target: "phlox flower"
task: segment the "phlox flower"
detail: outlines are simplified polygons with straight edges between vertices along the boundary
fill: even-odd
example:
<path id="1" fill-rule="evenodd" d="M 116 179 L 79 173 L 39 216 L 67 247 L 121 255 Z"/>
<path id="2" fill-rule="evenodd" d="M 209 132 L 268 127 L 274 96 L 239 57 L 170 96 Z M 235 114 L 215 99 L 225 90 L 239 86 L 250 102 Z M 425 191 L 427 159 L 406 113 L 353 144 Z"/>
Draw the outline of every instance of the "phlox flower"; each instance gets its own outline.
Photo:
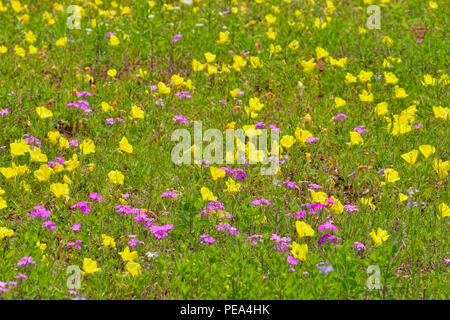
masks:
<path id="1" fill-rule="evenodd" d="M 72 209 L 78 207 L 82 213 L 89 214 L 91 210 L 90 209 L 88 205 L 88 202 L 84 201 L 81 201 L 70 207 Z"/>
<path id="2" fill-rule="evenodd" d="M 215 239 L 209 235 L 207 234 L 202 234 L 199 236 L 201 239 L 201 240 L 200 244 L 204 244 L 207 243 L 211 244 L 217 241 L 215 240 L 217 239 Z"/>

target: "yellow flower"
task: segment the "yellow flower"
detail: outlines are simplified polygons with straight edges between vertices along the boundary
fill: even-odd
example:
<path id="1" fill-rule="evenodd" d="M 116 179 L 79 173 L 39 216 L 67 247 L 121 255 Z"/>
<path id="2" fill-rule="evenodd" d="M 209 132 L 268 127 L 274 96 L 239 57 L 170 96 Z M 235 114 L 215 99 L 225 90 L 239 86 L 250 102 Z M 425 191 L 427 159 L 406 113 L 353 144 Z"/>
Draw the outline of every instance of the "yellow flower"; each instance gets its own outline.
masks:
<path id="1" fill-rule="evenodd" d="M 371 197 L 369 198 L 360 198 L 360 202 L 364 205 L 369 207 L 371 210 L 375 210 L 376 208 L 376 207 L 372 202 L 373 198 Z"/>
<path id="2" fill-rule="evenodd" d="M 399 193 L 399 201 L 402 202 L 406 201 L 409 197 L 406 195 L 402 193 Z"/>
<path id="3" fill-rule="evenodd" d="M 382 42 L 388 46 L 389 47 L 391 47 L 393 43 L 393 40 L 389 37 L 388 36 L 384 36 L 382 39 Z"/>
<path id="4" fill-rule="evenodd" d="M 58 140 L 60 136 L 60 133 L 57 131 L 51 131 L 47 133 L 47 135 L 51 143 L 55 144 L 58 143 Z"/>
<path id="5" fill-rule="evenodd" d="M 13 10 L 17 13 L 21 12 L 23 9 L 24 11 L 24 9 L 21 4 L 20 1 L 18 1 L 12 0 L 11 2 L 11 6 Z"/>
<path id="6" fill-rule="evenodd" d="M 382 103 L 378 103 L 375 108 L 374 111 L 378 116 L 380 116 L 384 115 L 388 113 L 388 106 L 387 102 L 380 102 Z"/>
<path id="7" fill-rule="evenodd" d="M 441 118 L 445 120 L 448 118 L 449 118 L 450 112 L 450 108 L 446 108 L 439 106 L 434 106 L 432 107 L 434 115 L 437 119 Z"/>
<path id="8" fill-rule="evenodd" d="M 179 86 L 183 84 L 184 82 L 184 78 L 176 74 L 174 74 L 171 78 L 171 83 L 175 86 Z"/>
<path id="9" fill-rule="evenodd" d="M 358 76 L 358 79 L 363 83 L 370 81 L 373 76 L 373 72 L 371 71 L 365 72 L 367 71 L 361 70 Z"/>
<path id="10" fill-rule="evenodd" d="M 250 56 L 250 64 L 253 69 L 255 69 L 262 68 L 263 66 L 263 65 L 260 61 L 259 57 L 252 56 L 251 58 Z"/>
<path id="11" fill-rule="evenodd" d="M 305 72 L 308 73 L 312 72 L 316 67 L 316 63 L 314 63 L 314 58 L 309 59 L 311 60 L 305 61 L 301 61 L 301 64 Z"/>
<path id="12" fill-rule="evenodd" d="M 40 183 L 45 182 L 49 180 L 51 175 L 53 172 L 52 168 L 48 167 L 48 165 L 46 164 L 42 164 L 38 170 L 34 171 L 34 175 L 35 177 Z"/>
<path id="13" fill-rule="evenodd" d="M 325 200 L 328 198 L 327 194 L 324 192 L 317 192 L 312 189 L 310 189 L 310 191 L 311 197 L 314 203 L 317 203 L 326 204 Z"/>
<path id="14" fill-rule="evenodd" d="M 30 55 L 37 54 L 38 49 L 32 45 L 29 45 L 28 50 L 29 48 L 29 53 Z"/>
<path id="15" fill-rule="evenodd" d="M 324 49 L 320 47 L 316 47 L 315 50 L 317 59 L 320 59 L 328 57 L 329 53 Z"/>
<path id="16" fill-rule="evenodd" d="M 354 131 L 351 131 L 350 134 L 350 145 L 362 145 L 364 144 L 364 140 L 363 139 L 359 133 Z"/>
<path id="17" fill-rule="evenodd" d="M 402 158 L 407 162 L 412 165 L 414 165 L 417 159 L 419 152 L 418 150 L 413 150 L 409 152 L 401 155 Z"/>
<path id="18" fill-rule="evenodd" d="M 430 9 L 437 9 L 438 7 L 438 6 L 437 2 L 433 1 L 429 1 L 429 5 Z"/>
<path id="19" fill-rule="evenodd" d="M 83 269 L 86 274 L 92 274 L 96 272 L 100 272 L 101 270 L 101 269 L 97 267 L 97 262 L 89 258 L 84 258 L 83 265 Z"/>
<path id="20" fill-rule="evenodd" d="M 299 47 L 299 42 L 297 40 L 293 40 L 293 41 L 289 43 L 288 47 L 292 50 L 297 50 Z"/>
<path id="21" fill-rule="evenodd" d="M 275 40 L 276 38 L 277 33 L 270 27 L 266 33 L 267 37 L 272 40 Z"/>
<path id="22" fill-rule="evenodd" d="M 56 46 L 61 47 L 65 47 L 68 40 L 68 38 L 67 37 L 63 37 L 59 39 L 56 42 Z"/>
<path id="23" fill-rule="evenodd" d="M 110 247 L 115 248 L 116 244 L 114 238 L 111 237 L 105 234 L 102 234 L 101 236 L 103 241 L 103 245 L 106 246 L 112 246 Z"/>
<path id="24" fill-rule="evenodd" d="M 436 79 L 431 76 L 432 75 L 426 74 L 424 76 L 424 82 L 423 82 L 425 86 L 432 85 L 430 86 L 434 86 L 436 83 Z"/>
<path id="25" fill-rule="evenodd" d="M 217 197 L 206 187 L 202 187 L 200 191 L 202 198 L 202 200 L 207 201 L 217 201 Z"/>
<path id="26" fill-rule="evenodd" d="M 299 237 L 300 238 L 308 236 L 312 237 L 314 235 L 314 231 L 310 225 L 302 221 L 296 221 L 295 225 L 297 233 Z"/>
<path id="27" fill-rule="evenodd" d="M 356 82 L 357 78 L 350 73 L 346 73 L 346 78 L 345 80 L 347 84 L 353 83 Z"/>
<path id="28" fill-rule="evenodd" d="M 265 16 L 265 20 L 266 20 L 268 24 L 272 24 L 275 23 L 276 19 L 276 17 L 271 14 L 269 14 Z"/>
<path id="29" fill-rule="evenodd" d="M 219 32 L 219 40 L 216 41 L 217 44 L 223 44 L 227 42 L 228 42 L 229 38 L 229 31 L 224 31 L 226 32 Z"/>
<path id="30" fill-rule="evenodd" d="M 86 140 L 84 140 L 80 146 L 80 149 L 83 151 L 83 155 L 87 155 L 91 153 L 95 153 L 95 146 L 94 142 L 90 139 Z"/>
<path id="31" fill-rule="evenodd" d="M 292 244 L 292 248 L 291 253 L 293 254 L 294 258 L 304 261 L 306 260 L 306 255 L 308 251 L 308 247 L 307 244 L 303 244 L 301 245 L 294 241 Z"/>
<path id="32" fill-rule="evenodd" d="M 119 149 L 123 151 L 130 154 L 133 153 L 133 148 L 131 144 L 130 145 L 126 137 L 124 136 L 119 143 Z"/>
<path id="33" fill-rule="evenodd" d="M 373 228 L 372 231 L 370 234 L 370 235 L 377 246 L 381 244 L 389 238 L 390 236 L 387 232 L 387 231 L 380 228 L 378 228 L 376 234 Z"/>
<path id="34" fill-rule="evenodd" d="M 398 172 L 393 169 L 386 169 L 385 171 L 384 169 L 385 179 L 386 183 L 395 182 L 400 180 L 398 173 Z"/>
<path id="35" fill-rule="evenodd" d="M 118 253 L 122 257 L 123 261 L 129 261 L 131 262 L 135 260 L 138 256 L 138 255 L 137 251 L 130 252 L 130 250 L 128 246 L 127 246 L 124 251 Z"/>
<path id="36" fill-rule="evenodd" d="M 207 63 L 211 63 L 215 61 L 216 57 L 216 55 L 209 52 L 207 52 L 204 54 L 205 60 L 206 58 Z"/>
<path id="37" fill-rule="evenodd" d="M 435 147 L 434 147 L 430 145 L 420 145 L 419 147 L 419 151 L 422 153 L 425 158 L 427 158 L 431 155 L 435 153 Z"/>
<path id="38" fill-rule="evenodd" d="M 0 210 L 5 209 L 3 208 L 7 208 L 7 204 L 6 200 L 4 200 L 1 196 L 0 199 Z"/>
<path id="39" fill-rule="evenodd" d="M 123 185 L 124 181 L 124 176 L 120 171 L 116 170 L 112 171 L 111 170 L 108 174 L 108 177 L 111 183 L 116 184 L 118 184 Z"/>
<path id="40" fill-rule="evenodd" d="M 210 171 L 212 178 L 214 181 L 218 179 L 219 178 L 221 178 L 225 177 L 225 173 L 226 174 L 225 170 L 214 167 L 210 167 Z"/>
<path id="41" fill-rule="evenodd" d="M 143 110 L 135 105 L 133 105 L 131 111 L 131 115 L 133 119 L 144 119 L 144 117 L 145 115 Z"/>
<path id="42" fill-rule="evenodd" d="M 335 97 L 334 102 L 335 102 L 336 108 L 338 108 L 346 105 L 346 101 L 343 99 L 339 97 Z"/>
<path id="43" fill-rule="evenodd" d="M 133 262 L 128 262 L 125 267 L 126 269 L 131 275 L 136 276 L 140 274 L 141 272 L 141 265 L 139 263 Z"/>
<path id="44" fill-rule="evenodd" d="M 360 100 L 364 102 L 372 102 L 374 100 L 374 96 L 373 94 L 368 92 L 364 89 L 363 90 L 361 94 L 359 94 L 359 96 Z"/>
<path id="45" fill-rule="evenodd" d="M 247 62 L 244 58 L 238 55 L 234 55 L 233 58 L 233 63 L 232 68 L 236 71 L 240 72 L 242 68 L 246 66 Z"/>
<path id="46" fill-rule="evenodd" d="M 158 86 L 158 92 L 161 94 L 166 95 L 170 94 L 171 90 L 171 88 L 166 86 L 164 83 L 160 82 L 159 82 L 157 86 Z"/>
<path id="47" fill-rule="evenodd" d="M 22 140 L 21 141 L 12 143 L 10 145 L 10 150 L 13 157 L 21 156 L 30 151 L 30 148 L 26 141 Z"/>
<path id="48" fill-rule="evenodd" d="M 297 127 L 295 133 L 295 138 L 303 143 L 303 144 L 306 143 L 306 140 L 311 137 L 313 136 L 312 133 L 307 130 L 299 129 L 301 128 Z"/>
<path id="49" fill-rule="evenodd" d="M 16 177 L 18 173 L 17 172 L 14 168 L 6 167 L 2 167 L 1 169 L 0 167 L 0 171 L 6 179 L 8 179 Z"/>
<path id="50" fill-rule="evenodd" d="M 0 186 L 0 196 L 1 196 L 5 194 L 5 192 Z"/>
<path id="51" fill-rule="evenodd" d="M 192 61 L 192 65 L 193 71 L 198 72 L 198 71 L 202 71 L 205 67 L 206 66 L 195 59 Z"/>
<path id="52" fill-rule="evenodd" d="M 14 234 L 14 230 L 3 227 L 0 227 L 0 240 L 5 238 L 6 237 L 12 237 Z"/>
<path id="53" fill-rule="evenodd" d="M 395 76 L 396 75 L 390 72 L 384 72 L 384 76 L 386 84 L 395 84 L 397 83 L 399 79 Z"/>
<path id="54" fill-rule="evenodd" d="M 38 114 L 41 119 L 44 119 L 52 117 L 53 115 L 52 111 L 44 107 L 37 107 L 36 109 L 36 113 Z"/>
<path id="55" fill-rule="evenodd" d="M 101 106 L 103 111 L 106 112 L 110 111 L 112 108 L 113 107 L 106 102 L 101 102 Z"/>
<path id="56" fill-rule="evenodd" d="M 440 179 L 445 179 L 448 175 L 449 166 L 450 162 L 448 161 L 444 161 L 440 159 L 435 159 L 433 163 L 433 167 L 437 174 Z"/>
<path id="57" fill-rule="evenodd" d="M 50 191 L 58 198 L 63 195 L 66 196 L 70 195 L 69 194 L 69 188 L 68 184 L 56 183 L 50 185 Z"/>
<path id="58" fill-rule="evenodd" d="M 30 29 L 29 31 L 25 33 L 25 41 L 32 44 L 35 43 L 36 39 L 36 37 L 32 31 Z"/>
<path id="59" fill-rule="evenodd" d="M 405 89 L 402 88 L 397 85 L 394 89 L 395 93 L 395 98 L 405 98 L 409 96 L 406 92 Z"/>
<path id="60" fill-rule="evenodd" d="M 227 182 L 226 183 L 227 188 L 230 193 L 240 192 L 241 184 L 237 183 L 230 177 L 229 177 Z"/>
<path id="61" fill-rule="evenodd" d="M 112 46 L 118 46 L 116 45 L 120 44 L 120 42 L 119 38 L 114 35 L 111 35 L 109 38 L 109 45 Z"/>
<path id="62" fill-rule="evenodd" d="M 110 69 L 107 71 L 107 75 L 111 77 L 112 78 L 114 78 L 117 74 L 117 70 L 113 68 L 114 69 Z"/>
<path id="63" fill-rule="evenodd" d="M 280 142 L 281 146 L 288 149 L 291 148 L 295 141 L 293 136 L 289 135 L 285 135 L 281 138 Z"/>
<path id="64" fill-rule="evenodd" d="M 0 46 L 0 54 L 2 54 L 6 53 L 8 49 L 6 49 L 8 48 L 4 46 Z"/>
<path id="65" fill-rule="evenodd" d="M 450 209 L 445 203 L 441 203 L 438 207 L 440 214 L 441 212 L 441 216 L 442 218 L 449 217 L 450 217 Z"/>

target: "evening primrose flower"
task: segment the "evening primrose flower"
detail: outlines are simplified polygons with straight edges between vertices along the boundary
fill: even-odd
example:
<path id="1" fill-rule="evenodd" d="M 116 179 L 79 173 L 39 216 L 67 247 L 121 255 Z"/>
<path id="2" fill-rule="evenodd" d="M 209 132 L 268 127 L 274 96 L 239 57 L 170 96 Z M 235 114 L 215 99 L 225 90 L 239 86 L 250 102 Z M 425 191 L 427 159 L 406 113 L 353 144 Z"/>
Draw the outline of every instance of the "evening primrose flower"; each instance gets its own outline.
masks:
<path id="1" fill-rule="evenodd" d="M 231 193 L 235 193 L 240 191 L 241 185 L 242 184 L 238 183 L 235 181 L 230 177 L 229 176 L 227 183 L 226 181 L 227 190 Z"/>
<path id="2" fill-rule="evenodd" d="M 170 94 L 171 90 L 171 88 L 167 86 L 162 82 L 160 82 L 157 84 L 158 90 L 158 92 L 163 95 L 167 95 Z"/>
<path id="3" fill-rule="evenodd" d="M 359 94 L 360 101 L 361 100 L 363 102 L 372 102 L 374 100 L 374 96 L 373 94 L 368 92 L 364 89 L 363 90 L 361 94 Z"/>
<path id="4" fill-rule="evenodd" d="M 397 87 L 396 85 L 394 89 L 395 97 L 395 98 L 399 99 L 401 98 L 405 98 L 409 96 L 406 92 L 405 89 L 402 88 L 397 85 Z"/>
<path id="5" fill-rule="evenodd" d="M 388 106 L 387 102 L 382 102 L 377 104 L 374 110 L 375 114 L 378 114 L 376 115 L 380 116 L 384 115 L 388 113 Z"/>
<path id="6" fill-rule="evenodd" d="M 375 243 L 376 246 L 380 245 L 390 237 L 390 236 L 387 231 L 380 228 L 378 228 L 376 234 L 373 228 L 372 231 L 370 234 L 370 235 Z"/>
<path id="7" fill-rule="evenodd" d="M 141 272 L 141 265 L 139 263 L 133 262 L 128 262 L 125 267 L 126 269 L 132 276 L 136 276 L 140 274 Z"/>
<path id="8" fill-rule="evenodd" d="M 295 141 L 294 137 L 290 135 L 285 135 L 281 138 L 280 142 L 281 146 L 288 149 L 289 148 L 291 148 Z"/>
<path id="9" fill-rule="evenodd" d="M 405 153 L 401 155 L 402 159 L 403 159 L 407 162 L 412 165 L 414 165 L 417 159 L 419 152 L 418 150 L 412 150 L 411 152 Z"/>
<path id="10" fill-rule="evenodd" d="M 200 191 L 202 198 L 202 200 L 207 201 L 217 201 L 217 197 L 206 187 L 202 187 Z"/>
<path id="11" fill-rule="evenodd" d="M 426 86 L 434 86 L 436 83 L 436 79 L 429 74 L 425 74 L 424 77 L 423 85 Z"/>
<path id="12" fill-rule="evenodd" d="M 225 170 L 218 168 L 214 167 L 210 167 L 210 171 L 212 178 L 214 181 L 218 179 L 218 178 L 222 178 L 225 177 Z"/>
<path id="13" fill-rule="evenodd" d="M 399 176 L 397 171 L 393 169 L 386 169 L 385 171 L 384 169 L 385 181 L 386 183 L 395 182 L 400 180 Z"/>
<path id="14" fill-rule="evenodd" d="M 133 119 L 144 119 L 145 115 L 143 110 L 137 106 L 135 105 L 133 105 L 131 109 L 131 115 Z"/>
<path id="15" fill-rule="evenodd" d="M 438 206 L 438 209 L 441 214 L 442 219 L 443 218 L 448 217 L 450 217 L 450 208 L 446 205 L 448 204 L 442 203 Z"/>
<path id="16" fill-rule="evenodd" d="M 53 169 L 51 168 L 46 164 L 42 164 L 38 170 L 34 171 L 34 176 L 40 183 L 45 182 L 49 180 L 52 173 L 53 173 Z"/>
<path id="17" fill-rule="evenodd" d="M 54 183 L 50 185 L 50 191 L 58 198 L 60 198 L 62 196 L 69 196 L 69 188 L 68 184 L 56 183 Z"/>
<path id="18" fill-rule="evenodd" d="M 103 244 L 105 247 L 110 246 L 113 248 L 115 248 L 116 244 L 114 238 L 111 237 L 105 234 L 103 234 L 101 235 L 103 243 Z"/>
<path id="19" fill-rule="evenodd" d="M 343 99 L 339 97 L 335 97 L 334 102 L 335 102 L 336 108 L 338 108 L 346 105 L 346 101 Z"/>
<path id="20" fill-rule="evenodd" d="M 312 237 L 314 235 L 314 231 L 310 225 L 302 221 L 296 221 L 295 225 L 297 233 L 299 237 L 300 238 L 308 236 Z"/>
<path id="21" fill-rule="evenodd" d="M 22 140 L 20 141 L 11 143 L 10 146 L 11 155 L 14 157 L 21 156 L 30 151 L 31 151 L 30 147 L 27 143 L 26 141 Z"/>
<path id="22" fill-rule="evenodd" d="M 353 131 L 351 131 L 350 134 L 350 144 L 351 146 L 356 145 L 363 145 L 364 143 L 364 141 L 360 133 Z"/>
<path id="23" fill-rule="evenodd" d="M 114 35 L 111 35 L 109 38 L 109 45 L 112 46 L 116 46 L 121 43 L 120 42 L 120 41 L 118 37 Z"/>
<path id="24" fill-rule="evenodd" d="M 3 227 L 0 227 L 0 240 L 4 239 L 6 237 L 12 237 L 14 234 L 14 230 Z M 1 209 L 1 197 L 0 199 L 0 211 Z"/>
<path id="25" fill-rule="evenodd" d="M 306 255 L 308 251 L 308 247 L 307 244 L 299 244 L 294 241 L 293 243 L 292 241 L 292 248 L 291 252 L 294 257 L 299 260 L 304 261 L 306 260 Z"/>
<path id="26" fill-rule="evenodd" d="M 83 155 L 87 155 L 93 153 L 95 153 L 95 146 L 94 142 L 90 139 L 86 140 L 84 140 L 80 146 L 81 151 L 82 149 Z"/>
<path id="27" fill-rule="evenodd" d="M 125 152 L 130 154 L 133 153 L 133 148 L 131 144 L 129 144 L 128 139 L 124 136 L 119 143 L 119 147 L 121 151 Z"/>
<path id="28" fill-rule="evenodd" d="M 433 167 L 437 174 L 440 179 L 445 179 L 448 175 L 448 171 L 450 167 L 450 162 L 448 161 L 444 161 L 440 159 L 435 159 L 433 163 Z"/>
<path id="29" fill-rule="evenodd" d="M 391 72 L 384 72 L 384 76 L 386 84 L 393 84 L 395 85 L 400 80 Z"/>
<path id="30" fill-rule="evenodd" d="M 370 81 L 373 76 L 373 72 L 371 71 L 365 72 L 367 71 L 361 70 L 358 76 L 358 79 L 363 83 Z"/>
<path id="31" fill-rule="evenodd" d="M 113 68 L 114 69 L 110 69 L 107 71 L 107 75 L 111 77 L 112 78 L 114 78 L 117 74 L 117 70 Z"/>
<path id="32" fill-rule="evenodd" d="M 301 66 L 302 64 L 303 70 L 307 73 L 311 73 L 316 67 L 316 63 L 314 62 L 314 58 L 309 59 L 311 60 L 305 61 L 301 61 Z"/>
<path id="33" fill-rule="evenodd" d="M 117 170 L 113 170 L 108 173 L 108 177 L 111 183 L 116 184 L 118 184 L 123 185 L 124 181 L 124 176 L 121 172 Z"/>
<path id="34" fill-rule="evenodd" d="M 419 150 L 425 158 L 427 158 L 431 155 L 435 153 L 435 147 L 434 147 L 430 145 L 420 145 L 419 148 Z"/>
<path id="35" fill-rule="evenodd" d="M 320 47 L 316 47 L 315 50 L 317 59 L 320 59 L 328 57 L 329 53 L 324 49 Z"/>
<path id="36" fill-rule="evenodd" d="M 1 196 L 0 199 L 0 210 L 7 208 L 7 204 L 6 200 L 4 200 Z"/>
<path id="37" fill-rule="evenodd" d="M 89 258 L 84 258 L 83 265 L 83 269 L 86 274 L 93 274 L 96 272 L 100 272 L 101 270 L 101 269 L 97 267 L 97 262 Z"/>
<path id="38" fill-rule="evenodd" d="M 137 251 L 130 252 L 130 250 L 128 246 L 121 252 L 119 252 L 119 255 L 122 257 L 123 261 L 127 261 L 131 262 L 135 260 L 138 256 L 138 255 Z"/>
<path id="39" fill-rule="evenodd" d="M 223 44 L 227 42 L 228 42 L 229 38 L 229 31 L 224 31 L 226 32 L 219 32 L 219 40 L 216 41 L 216 44 Z"/>
<path id="40" fill-rule="evenodd" d="M 68 39 L 67 37 L 63 37 L 59 39 L 56 42 L 56 46 L 61 47 L 65 47 L 67 43 Z"/>
<path id="41" fill-rule="evenodd" d="M 37 107 L 36 109 L 36 113 L 38 114 L 41 119 L 44 119 L 52 117 L 53 115 L 52 111 L 44 107 Z"/>

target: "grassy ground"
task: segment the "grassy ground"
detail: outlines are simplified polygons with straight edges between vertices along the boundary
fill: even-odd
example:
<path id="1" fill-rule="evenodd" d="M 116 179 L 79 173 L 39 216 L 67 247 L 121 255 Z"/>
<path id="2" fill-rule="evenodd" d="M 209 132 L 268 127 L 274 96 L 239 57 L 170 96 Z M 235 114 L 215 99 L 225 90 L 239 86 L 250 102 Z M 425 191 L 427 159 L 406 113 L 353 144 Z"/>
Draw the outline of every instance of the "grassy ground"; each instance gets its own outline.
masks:
<path id="1" fill-rule="evenodd" d="M 97 299 L 448 299 L 449 135 L 450 111 L 448 107 L 449 8 L 444 1 L 386 0 L 342 1 L 166 1 L 2 1 L 0 8 L 0 247 L 0 299 L 68 299 L 78 296 Z M 193 133 L 193 121 L 202 121 L 203 129 L 260 128 L 274 125 L 281 130 L 281 164 L 276 176 L 261 176 L 261 165 L 175 164 L 171 161 L 172 131 L 183 127 Z M 371 3 L 380 6 L 380 29 L 369 29 L 367 8 Z M 80 29 L 72 28 L 77 11 L 66 11 L 71 4 L 81 6 Z M 379 290 L 367 288 L 367 282 L 380 284 Z"/>

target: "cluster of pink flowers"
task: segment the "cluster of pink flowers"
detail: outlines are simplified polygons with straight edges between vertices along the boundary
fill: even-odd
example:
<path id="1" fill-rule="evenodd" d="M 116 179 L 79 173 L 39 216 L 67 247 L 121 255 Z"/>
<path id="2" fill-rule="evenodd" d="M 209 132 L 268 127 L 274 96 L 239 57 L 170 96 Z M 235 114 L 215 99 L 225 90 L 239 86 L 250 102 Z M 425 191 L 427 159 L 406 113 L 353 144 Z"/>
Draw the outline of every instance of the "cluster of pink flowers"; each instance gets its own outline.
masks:
<path id="1" fill-rule="evenodd" d="M 177 122 L 185 124 L 189 124 L 188 120 L 187 119 L 187 118 L 182 115 L 175 115 L 172 120 Z"/>
<path id="2" fill-rule="evenodd" d="M 93 110 L 89 108 L 89 102 L 85 100 L 79 100 L 76 102 L 70 102 L 66 105 L 69 106 L 70 106 L 81 109 L 81 110 L 85 111 L 85 114 L 86 116 L 90 114 Z"/>
<path id="3" fill-rule="evenodd" d="M 175 191 L 171 190 L 170 190 L 166 192 L 165 192 L 160 195 L 161 198 L 166 198 L 170 197 L 176 199 L 178 195 L 177 194 Z"/>
<path id="4" fill-rule="evenodd" d="M 267 206 L 271 206 L 271 203 L 266 199 L 258 199 L 260 200 L 255 200 L 250 203 L 250 205 L 252 205 L 254 207 L 258 206 L 263 204 Z"/>
<path id="5" fill-rule="evenodd" d="M 167 236 L 169 230 L 173 230 L 174 226 L 171 224 L 165 224 L 167 225 L 163 225 L 157 226 L 159 225 L 153 225 L 149 226 L 149 229 L 153 234 L 156 238 L 160 239 Z"/>
<path id="6" fill-rule="evenodd" d="M 31 212 L 27 215 L 33 219 L 38 218 L 46 219 L 51 216 L 51 212 L 41 205 L 38 205 L 34 207 L 35 210 Z"/>
<path id="7" fill-rule="evenodd" d="M 291 238 L 287 237 L 280 237 L 280 236 L 276 234 L 272 234 L 271 238 L 269 239 L 274 242 L 275 242 L 275 244 L 272 248 L 282 253 L 288 251 L 288 244 L 292 241 Z"/>
<path id="8" fill-rule="evenodd" d="M 211 236 L 208 234 L 202 234 L 199 236 L 201 239 L 200 245 L 201 244 L 207 243 L 211 244 L 217 241 L 215 240 L 217 239 L 215 239 Z"/>
<path id="9" fill-rule="evenodd" d="M 223 231 L 226 233 L 224 234 L 238 235 L 239 233 L 236 228 L 232 227 L 230 224 L 226 223 L 218 223 L 220 224 L 216 225 L 216 230 L 219 231 Z"/>
<path id="10" fill-rule="evenodd" d="M 264 241 L 264 240 L 263 236 L 258 234 L 253 234 L 255 235 L 252 235 L 248 237 L 248 241 L 250 242 L 252 246 L 257 246 L 258 242 L 263 243 Z"/>

